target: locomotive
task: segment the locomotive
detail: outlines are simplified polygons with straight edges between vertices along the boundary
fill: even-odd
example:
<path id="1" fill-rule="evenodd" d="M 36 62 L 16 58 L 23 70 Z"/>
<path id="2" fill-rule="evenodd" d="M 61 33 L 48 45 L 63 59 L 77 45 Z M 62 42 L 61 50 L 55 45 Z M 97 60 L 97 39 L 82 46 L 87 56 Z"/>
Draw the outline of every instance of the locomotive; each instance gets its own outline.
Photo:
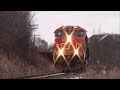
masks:
<path id="1" fill-rule="evenodd" d="M 88 39 L 87 35 L 86 30 L 81 27 L 77 26 L 63 26 L 55 30 L 54 35 L 55 33 L 55 39 L 54 48 L 53 59 L 55 67 L 59 70 L 63 70 L 62 71 L 70 69 L 70 70 L 79 69 L 84 69 L 88 66 L 89 60 L 89 54 L 88 43 Z"/>

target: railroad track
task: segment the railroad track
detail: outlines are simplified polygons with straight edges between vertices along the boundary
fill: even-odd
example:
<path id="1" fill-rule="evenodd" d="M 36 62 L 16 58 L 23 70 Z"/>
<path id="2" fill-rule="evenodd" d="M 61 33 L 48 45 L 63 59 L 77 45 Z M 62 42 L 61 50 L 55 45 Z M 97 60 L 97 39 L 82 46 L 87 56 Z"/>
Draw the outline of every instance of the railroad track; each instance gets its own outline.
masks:
<path id="1" fill-rule="evenodd" d="M 54 74 L 51 74 L 39 76 L 40 75 L 36 76 L 28 76 L 24 77 L 12 78 L 15 79 L 46 79 L 56 77 L 61 76 L 67 74 L 65 73 L 58 73 Z"/>
<path id="2" fill-rule="evenodd" d="M 39 76 L 28 78 L 29 79 L 46 79 L 56 77 L 61 76 L 67 74 L 65 73 L 57 73 L 55 74 L 51 74 L 47 75 Z M 26 79 L 27 79 L 27 78 L 26 77 Z"/>
<path id="3" fill-rule="evenodd" d="M 69 70 L 67 71 L 66 71 L 63 73 L 57 73 L 44 75 L 40 75 L 30 76 L 21 77 L 11 78 L 12 79 L 79 79 L 77 78 L 82 79 L 80 78 L 86 75 L 84 73 L 87 71 L 81 70 L 71 70 L 73 71 Z M 79 73 L 79 77 L 78 75 Z"/>
<path id="4" fill-rule="evenodd" d="M 73 72 L 66 72 L 64 73 L 58 73 L 45 75 L 41 75 L 31 76 L 22 77 L 14 78 L 15 79 L 80 79 L 84 77 L 86 75 L 84 73 L 78 72 L 79 73 Z M 79 75 L 78 76 L 78 74 L 79 74 Z"/>

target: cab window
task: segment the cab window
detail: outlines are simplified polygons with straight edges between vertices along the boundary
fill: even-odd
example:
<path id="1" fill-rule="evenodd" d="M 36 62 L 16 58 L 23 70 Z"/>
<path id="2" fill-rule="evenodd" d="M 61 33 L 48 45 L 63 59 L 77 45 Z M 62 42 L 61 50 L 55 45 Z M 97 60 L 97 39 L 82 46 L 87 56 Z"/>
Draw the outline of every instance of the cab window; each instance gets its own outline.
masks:
<path id="1" fill-rule="evenodd" d="M 55 34 L 55 37 L 60 37 L 65 35 L 64 31 L 60 30 L 61 31 L 57 31 Z"/>
<path id="2" fill-rule="evenodd" d="M 84 31 L 80 30 L 75 30 L 74 33 L 74 35 L 80 37 L 84 36 Z"/>

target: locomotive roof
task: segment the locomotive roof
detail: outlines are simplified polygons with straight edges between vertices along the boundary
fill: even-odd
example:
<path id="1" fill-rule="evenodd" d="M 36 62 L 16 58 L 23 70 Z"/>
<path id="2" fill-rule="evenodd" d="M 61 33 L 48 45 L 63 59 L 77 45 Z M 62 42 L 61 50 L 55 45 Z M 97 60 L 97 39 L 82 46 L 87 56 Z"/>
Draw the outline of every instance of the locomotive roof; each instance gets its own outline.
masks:
<path id="1" fill-rule="evenodd" d="M 56 30 L 54 33 L 57 31 L 65 29 L 66 30 L 74 30 L 72 29 L 77 30 L 82 30 L 87 31 L 81 27 L 77 26 L 63 26 L 57 29 Z"/>

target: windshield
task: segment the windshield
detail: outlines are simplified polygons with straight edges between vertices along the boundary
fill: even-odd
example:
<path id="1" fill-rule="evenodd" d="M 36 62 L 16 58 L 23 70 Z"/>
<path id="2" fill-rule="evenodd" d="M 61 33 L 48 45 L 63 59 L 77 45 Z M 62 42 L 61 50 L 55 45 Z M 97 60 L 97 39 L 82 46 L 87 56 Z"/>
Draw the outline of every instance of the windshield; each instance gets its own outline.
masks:
<path id="1" fill-rule="evenodd" d="M 64 36 L 65 32 L 64 34 L 64 31 L 60 30 L 61 31 L 57 31 L 55 34 L 55 37 L 59 37 Z"/>
<path id="2" fill-rule="evenodd" d="M 55 34 L 55 37 L 60 37 L 65 35 L 65 34 L 64 30 L 59 30 L 61 31 L 57 31 Z M 70 35 L 72 31 L 73 30 L 66 30 L 67 34 Z"/>
<path id="3" fill-rule="evenodd" d="M 75 30 L 74 33 L 74 35 L 80 37 L 84 36 L 84 31 L 80 30 Z M 65 35 L 65 32 L 62 30 L 60 30 L 55 33 L 55 37 L 60 37 Z M 72 31 L 73 30 L 66 30 L 67 34 L 70 35 Z"/>
<path id="4" fill-rule="evenodd" d="M 74 33 L 74 35 L 79 37 L 84 36 L 84 31 L 80 30 L 75 30 Z"/>

